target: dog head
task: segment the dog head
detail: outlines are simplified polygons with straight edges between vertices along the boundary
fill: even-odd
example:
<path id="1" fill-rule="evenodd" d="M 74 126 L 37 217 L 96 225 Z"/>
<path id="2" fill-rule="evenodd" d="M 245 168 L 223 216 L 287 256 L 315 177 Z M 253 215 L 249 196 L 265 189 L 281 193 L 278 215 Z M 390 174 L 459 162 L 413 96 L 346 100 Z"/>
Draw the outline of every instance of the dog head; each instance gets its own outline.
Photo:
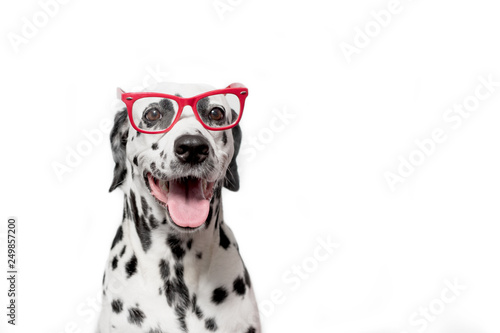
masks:
<path id="1" fill-rule="evenodd" d="M 126 109 L 117 113 L 110 137 L 115 166 L 113 179 L 110 192 L 120 186 L 127 195 L 129 187 L 141 193 L 141 196 L 157 208 L 164 211 L 166 220 L 176 228 L 183 230 L 194 230 L 204 224 L 209 213 L 210 203 L 214 196 L 223 186 L 232 191 L 239 190 L 239 179 L 236 160 L 242 137 L 240 127 L 236 126 L 231 129 L 219 131 L 208 130 L 198 121 L 191 107 L 185 106 L 177 123 L 167 132 L 159 134 L 147 134 L 136 131 L 129 120 Z M 198 85 L 167 84 L 163 83 L 146 89 L 148 91 L 184 97 L 191 97 L 212 90 L 210 86 Z M 230 109 L 231 105 L 224 105 L 225 109 Z"/>

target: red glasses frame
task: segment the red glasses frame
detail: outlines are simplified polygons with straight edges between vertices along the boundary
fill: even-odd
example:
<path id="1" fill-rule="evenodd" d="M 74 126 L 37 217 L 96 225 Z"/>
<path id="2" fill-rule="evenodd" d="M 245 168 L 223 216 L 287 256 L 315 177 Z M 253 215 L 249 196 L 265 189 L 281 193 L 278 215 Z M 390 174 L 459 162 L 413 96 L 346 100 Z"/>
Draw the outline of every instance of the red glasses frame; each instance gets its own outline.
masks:
<path id="1" fill-rule="evenodd" d="M 134 129 L 139 132 L 149 134 L 159 134 L 167 132 L 178 122 L 185 106 L 191 106 L 197 120 L 208 130 L 219 131 L 230 129 L 236 126 L 241 119 L 243 112 L 245 100 L 248 95 L 248 89 L 242 84 L 238 83 L 234 83 L 223 89 L 213 90 L 192 97 L 186 98 L 168 94 L 149 92 L 131 92 L 127 93 L 118 87 L 117 92 L 117 96 L 126 104 L 129 120 Z M 161 97 L 171 99 L 176 101 L 179 108 L 176 116 L 171 125 L 167 129 L 159 131 L 148 131 L 138 128 L 134 122 L 132 111 L 134 103 L 139 99 L 144 98 L 145 97 Z M 198 113 L 196 106 L 199 100 L 211 95 L 222 94 L 228 94 L 230 93 L 235 95 L 238 97 L 240 104 L 240 109 L 236 123 L 222 127 L 212 127 L 205 124 Z"/>

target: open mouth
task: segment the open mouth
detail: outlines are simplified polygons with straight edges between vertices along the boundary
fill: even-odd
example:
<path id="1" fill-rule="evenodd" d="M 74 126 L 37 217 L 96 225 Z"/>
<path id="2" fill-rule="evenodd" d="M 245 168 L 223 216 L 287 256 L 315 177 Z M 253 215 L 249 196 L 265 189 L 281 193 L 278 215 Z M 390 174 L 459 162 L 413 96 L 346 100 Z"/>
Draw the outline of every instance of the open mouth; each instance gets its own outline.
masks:
<path id="1" fill-rule="evenodd" d="M 206 220 L 209 214 L 210 202 L 213 195 L 213 189 L 215 182 L 208 182 L 207 180 L 194 177 L 186 177 L 169 180 L 156 179 L 149 172 L 147 176 L 152 195 L 167 208 L 172 220 L 177 226 L 185 228 L 196 228 L 202 225 Z"/>

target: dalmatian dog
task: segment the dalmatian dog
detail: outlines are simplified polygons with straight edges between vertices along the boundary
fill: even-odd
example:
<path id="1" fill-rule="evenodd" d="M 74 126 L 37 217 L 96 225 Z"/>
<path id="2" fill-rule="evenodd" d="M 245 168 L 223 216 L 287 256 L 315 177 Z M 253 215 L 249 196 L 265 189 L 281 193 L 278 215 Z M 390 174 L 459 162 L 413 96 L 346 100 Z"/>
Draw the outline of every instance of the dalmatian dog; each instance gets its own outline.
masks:
<path id="1" fill-rule="evenodd" d="M 241 141 L 240 126 L 218 131 L 205 128 L 190 106 L 185 106 L 171 129 L 163 133 L 154 134 L 137 131 L 133 126 L 127 109 L 117 112 L 110 137 L 115 168 L 110 192 L 120 187 L 124 194 L 123 218 L 114 238 L 103 279 L 103 300 L 97 333 L 162 333 L 211 332 L 250 333 L 261 332 L 260 320 L 251 280 L 239 252 L 239 247 L 231 230 L 224 220 L 221 193 L 223 187 L 235 192 L 240 188 L 236 159 Z M 146 91 L 188 98 L 213 90 L 211 86 L 163 83 L 150 87 Z M 168 112 L 169 104 L 161 100 L 141 107 L 144 111 L 134 123 L 140 125 L 142 130 L 148 130 L 152 119 L 156 121 Z M 216 101 L 214 105 L 210 103 L 203 105 L 214 119 L 219 119 L 222 110 L 229 111 L 230 106 L 223 101 Z M 231 117 L 231 112 L 224 112 L 225 117 Z"/>

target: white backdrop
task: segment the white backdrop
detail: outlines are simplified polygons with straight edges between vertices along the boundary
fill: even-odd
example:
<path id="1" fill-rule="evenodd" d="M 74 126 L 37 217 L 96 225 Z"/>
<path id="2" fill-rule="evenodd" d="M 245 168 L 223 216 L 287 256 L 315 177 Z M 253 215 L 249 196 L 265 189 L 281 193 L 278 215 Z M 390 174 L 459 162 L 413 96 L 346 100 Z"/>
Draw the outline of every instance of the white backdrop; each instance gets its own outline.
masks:
<path id="1" fill-rule="evenodd" d="M 255 286 L 265 332 L 464 333 L 498 333 L 500 282 L 498 229 L 500 192 L 499 159 L 500 56 L 498 6 L 489 0 L 461 1 L 399 0 L 278 1 L 258 0 L 129 1 L 27 0 L 0 4 L 1 40 L 2 151 L 0 235 L 2 272 L 6 271 L 5 234 L 8 215 L 19 217 L 18 326 L 6 325 L 7 282 L 1 273 L 1 332 L 91 333 L 97 317 L 102 275 L 111 242 L 122 215 L 122 192 L 108 193 L 113 165 L 108 138 L 110 121 L 119 106 L 114 96 L 117 85 L 131 92 L 156 81 L 203 82 L 221 88 L 234 81 L 244 83 L 250 91 L 242 124 L 245 139 L 239 159 L 241 191 L 223 193 L 226 219 L 234 231 Z"/>

